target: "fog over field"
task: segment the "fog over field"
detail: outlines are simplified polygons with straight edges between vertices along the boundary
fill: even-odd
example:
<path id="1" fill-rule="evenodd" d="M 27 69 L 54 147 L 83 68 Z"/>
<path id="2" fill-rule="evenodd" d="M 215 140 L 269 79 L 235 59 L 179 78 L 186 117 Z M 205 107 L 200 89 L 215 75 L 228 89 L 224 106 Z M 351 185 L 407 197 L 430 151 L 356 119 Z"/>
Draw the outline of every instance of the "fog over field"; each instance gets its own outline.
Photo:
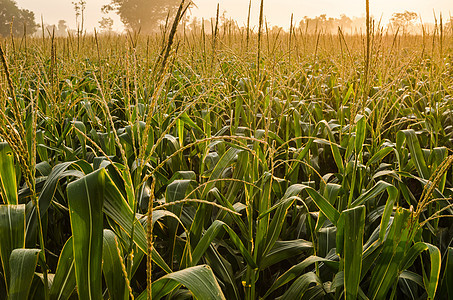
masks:
<path id="1" fill-rule="evenodd" d="M 364 1 L 356 0 L 341 1 L 331 0 L 321 0 L 317 1 L 307 0 L 264 0 L 265 17 L 271 26 L 277 25 L 285 28 L 289 27 L 290 14 L 294 13 L 294 20 L 299 21 L 305 16 L 312 17 L 325 14 L 329 17 L 338 17 L 342 14 L 352 17 L 360 17 L 364 15 L 365 7 Z M 441 11 L 447 19 L 453 12 L 453 3 L 449 0 L 436 0 L 432 1 L 416 0 L 405 0 L 399 1 L 383 0 L 381 1 L 371 1 L 370 6 L 371 14 L 377 19 L 382 18 L 383 22 L 387 23 L 393 13 L 397 12 L 412 11 L 418 13 L 422 18 L 424 22 L 434 22 L 433 9 L 438 15 Z M 16 0 L 19 6 L 33 11 L 39 23 L 42 14 L 45 24 L 55 24 L 61 19 L 66 20 L 70 28 L 75 28 L 75 15 L 72 0 Z M 194 17 L 209 19 L 215 16 L 217 3 L 219 3 L 221 13 L 226 10 L 226 16 L 235 19 L 241 27 L 246 23 L 249 0 L 195 0 L 196 7 L 191 8 L 190 15 Z M 104 16 L 101 12 L 101 7 L 109 3 L 109 0 L 88 0 L 86 6 L 86 29 L 91 30 L 95 27 L 99 27 L 98 21 Z M 257 26 L 260 1 L 253 0 L 252 5 L 252 24 Z M 115 13 L 111 12 L 108 16 L 114 20 L 113 28 L 118 31 L 122 31 L 124 27 L 120 19 Z"/>

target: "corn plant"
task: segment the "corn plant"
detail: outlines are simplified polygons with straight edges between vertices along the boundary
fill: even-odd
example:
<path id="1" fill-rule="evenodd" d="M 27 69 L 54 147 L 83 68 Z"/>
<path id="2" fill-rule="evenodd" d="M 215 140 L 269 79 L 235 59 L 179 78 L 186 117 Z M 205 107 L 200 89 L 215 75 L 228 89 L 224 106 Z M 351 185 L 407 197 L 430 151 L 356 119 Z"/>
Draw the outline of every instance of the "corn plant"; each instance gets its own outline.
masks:
<path id="1" fill-rule="evenodd" d="M 27 47 L 16 39 L 0 40 L 2 67 L 0 99 L 0 299 L 401 299 L 448 299 L 453 297 L 452 170 L 452 40 L 429 32 L 422 36 L 393 36 L 373 27 L 368 15 L 366 41 L 360 35 L 309 33 L 292 25 L 289 33 L 269 31 L 262 15 L 258 33 L 249 28 L 223 28 L 218 19 L 210 32 L 177 30 L 189 4 L 183 0 L 173 22 L 168 22 L 160 34 L 149 36 L 131 33 L 126 36 L 102 35 L 27 40 Z"/>

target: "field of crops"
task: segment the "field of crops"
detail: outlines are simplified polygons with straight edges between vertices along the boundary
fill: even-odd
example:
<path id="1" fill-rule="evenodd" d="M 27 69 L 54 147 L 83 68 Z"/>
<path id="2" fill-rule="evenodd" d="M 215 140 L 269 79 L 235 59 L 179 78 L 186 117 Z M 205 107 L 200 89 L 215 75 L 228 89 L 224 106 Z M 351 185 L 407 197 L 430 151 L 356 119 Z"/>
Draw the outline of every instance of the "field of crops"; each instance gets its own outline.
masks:
<path id="1" fill-rule="evenodd" d="M 418 36 L 387 33 L 376 29 L 368 35 L 309 34 L 302 28 L 291 29 L 291 33 L 262 29 L 260 34 L 220 26 L 212 35 L 182 29 L 151 36 L 135 34 L 120 36 L 70 36 L 66 38 L 18 38 L 1 40 L 0 111 L 0 299 L 210 299 L 453 299 L 453 171 L 453 32 L 439 29 Z"/>

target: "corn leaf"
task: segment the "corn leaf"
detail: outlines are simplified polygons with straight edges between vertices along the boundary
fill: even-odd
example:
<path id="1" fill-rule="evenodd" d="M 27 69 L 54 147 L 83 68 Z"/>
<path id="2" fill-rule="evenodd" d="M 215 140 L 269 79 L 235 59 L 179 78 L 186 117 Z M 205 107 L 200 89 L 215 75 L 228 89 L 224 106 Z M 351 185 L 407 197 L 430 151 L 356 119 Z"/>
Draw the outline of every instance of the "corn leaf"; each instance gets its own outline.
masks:
<path id="1" fill-rule="evenodd" d="M 193 265 L 196 265 L 213 241 L 221 231 L 223 229 L 229 234 L 232 241 L 238 249 L 244 258 L 251 267 L 256 268 L 257 266 L 254 260 L 251 255 L 245 247 L 240 239 L 237 235 L 228 225 L 221 221 L 215 220 L 203 235 L 199 242 L 193 251 L 192 256 L 192 261 Z"/>
<path id="2" fill-rule="evenodd" d="M 453 298 L 453 248 L 449 246 L 447 253 L 446 265 L 445 268 L 443 281 L 443 285 L 446 286 L 447 294 L 447 298 Z"/>
<path id="3" fill-rule="evenodd" d="M 51 300 L 67 300 L 71 295 L 76 287 L 76 280 L 74 266 L 73 238 L 74 237 L 70 237 L 66 242 L 60 254 L 57 267 L 49 295 Z"/>
<path id="4" fill-rule="evenodd" d="M 411 154 L 411 158 L 420 177 L 424 179 L 429 179 L 430 175 L 419 141 L 414 130 L 412 129 L 408 129 L 400 131 L 404 134 L 406 142 L 409 148 Z"/>
<path id="5" fill-rule="evenodd" d="M 365 224 L 365 206 L 359 206 L 355 208 L 343 211 L 345 223 L 344 226 L 344 277 L 345 299 L 356 299 L 357 297 L 360 281 L 360 277 L 362 265 L 363 237 Z"/>
<path id="6" fill-rule="evenodd" d="M 102 263 L 103 219 L 103 209 L 105 181 L 105 169 L 100 169 L 88 175 L 69 184 L 67 190 L 70 218 L 73 237 L 73 246 L 76 278 L 78 294 L 81 299 L 102 299 L 102 275 L 101 271 Z"/>
<path id="7" fill-rule="evenodd" d="M 114 300 L 118 299 L 121 300 L 128 299 L 129 295 L 122 267 L 123 262 L 122 261 L 120 255 L 122 252 L 114 232 L 108 229 L 104 229 L 103 236 L 103 252 L 102 256 L 103 260 L 103 272 L 108 291 L 109 291 L 110 299 Z"/>
<path id="8" fill-rule="evenodd" d="M 38 256 L 41 250 L 38 249 L 16 249 L 12 251 L 10 258 L 10 268 L 11 272 L 10 276 L 9 295 L 9 300 L 22 300 L 28 298 L 31 285 L 38 260 Z"/>
<path id="9" fill-rule="evenodd" d="M 317 284 L 321 285 L 322 283 L 318 276 L 314 273 L 313 272 L 309 272 L 305 274 L 304 274 L 295 280 L 295 281 L 288 289 L 284 294 L 282 297 L 282 300 L 285 299 L 289 300 L 296 299 L 301 299 L 304 294 L 307 290 L 312 284 L 319 285 Z"/>
<path id="10" fill-rule="evenodd" d="M 439 280 L 441 264 L 441 257 L 440 250 L 436 247 L 430 244 L 422 242 L 418 242 L 411 247 L 407 252 L 401 264 L 400 272 L 409 268 L 414 262 L 417 257 L 420 256 L 423 251 L 428 251 L 430 256 L 430 276 L 424 280 L 424 286 L 427 292 L 429 299 L 434 299 L 436 292 Z"/>
<path id="11" fill-rule="evenodd" d="M 19 205 L 0 205 L 0 252 L 3 269 L 3 278 L 4 278 L 6 287 L 8 287 L 10 276 L 10 256 L 13 250 L 19 248 L 25 248 L 25 207 L 24 203 Z"/>
<path id="12" fill-rule="evenodd" d="M 365 116 L 361 116 L 357 122 L 356 129 L 355 134 L 356 132 L 355 141 L 355 151 L 357 154 L 361 153 L 363 149 L 363 145 L 366 137 L 366 129 L 367 121 Z"/>
<path id="13" fill-rule="evenodd" d="M 145 230 L 141 223 L 136 220 L 133 226 L 134 213 L 117 187 L 111 178 L 107 172 L 105 175 L 105 190 L 104 195 L 105 197 L 103 211 L 126 235 L 130 237 L 134 225 L 134 241 L 139 248 L 145 253 L 147 253 L 147 242 Z M 153 247 L 152 252 L 152 258 L 158 266 L 168 273 L 172 272 L 169 266 L 165 262 L 158 252 Z"/>
<path id="14" fill-rule="evenodd" d="M 267 291 L 263 298 L 267 298 L 273 291 L 293 280 L 301 275 L 307 267 L 317 262 L 325 262 L 330 263 L 331 266 L 338 265 L 338 262 L 334 262 L 327 259 L 315 256 L 310 256 L 303 261 L 292 267 L 287 271 L 276 279 L 272 285 Z"/>
<path id="15" fill-rule="evenodd" d="M 393 219 L 393 223 L 385 241 L 383 247 L 382 252 L 379 257 L 373 270 L 369 290 L 370 299 L 384 299 L 387 297 L 387 293 L 394 284 L 399 274 L 399 266 L 406 253 L 410 239 L 410 230 L 409 223 L 411 214 L 409 210 L 401 208 L 398 208 Z"/>
<path id="16" fill-rule="evenodd" d="M 1 187 L 0 192 L 3 199 L 3 203 L 8 204 L 18 204 L 17 188 L 15 167 L 14 166 L 14 158 L 13 153 L 8 143 L 2 142 L 0 145 L 0 181 Z"/>
<path id="17" fill-rule="evenodd" d="M 188 289 L 195 299 L 202 300 L 223 300 L 225 297 L 210 267 L 206 265 L 197 266 L 188 268 L 168 274 L 160 278 L 152 284 L 152 299 L 158 300 L 177 288 L 178 286 L 183 285 Z M 147 299 L 147 293 L 145 290 L 136 300 L 143 300 Z"/>

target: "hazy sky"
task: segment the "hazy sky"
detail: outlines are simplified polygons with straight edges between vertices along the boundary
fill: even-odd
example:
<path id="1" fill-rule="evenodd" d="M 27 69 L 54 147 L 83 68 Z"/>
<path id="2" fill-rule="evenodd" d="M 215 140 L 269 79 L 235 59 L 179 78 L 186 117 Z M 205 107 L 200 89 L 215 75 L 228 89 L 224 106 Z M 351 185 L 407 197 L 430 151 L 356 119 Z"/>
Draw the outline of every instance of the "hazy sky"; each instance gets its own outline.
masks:
<path id="1" fill-rule="evenodd" d="M 277 25 L 287 28 L 292 12 L 296 23 L 305 16 L 315 16 L 326 13 L 328 17 L 337 17 L 343 13 L 351 17 L 364 15 L 365 9 L 365 0 L 349 0 L 345 1 L 329 0 L 264 0 L 265 6 L 265 14 L 268 22 L 272 25 Z M 384 22 L 388 20 L 394 12 L 401 12 L 405 10 L 414 11 L 420 14 L 425 22 L 433 22 L 433 8 L 437 13 L 442 12 L 445 18 L 449 18 L 453 13 L 453 0 L 371 0 L 370 6 L 371 14 L 377 18 L 383 17 Z M 36 17 L 39 22 L 42 14 L 45 23 L 56 24 L 60 18 L 67 20 L 69 27 L 75 28 L 75 16 L 71 0 L 16 0 L 19 6 L 34 11 Z M 208 18 L 215 16 L 217 3 L 220 3 L 221 12 L 226 10 L 228 16 L 238 20 L 239 25 L 245 24 L 246 20 L 249 0 L 195 0 L 197 7 L 190 10 L 193 16 Z M 90 29 L 99 26 L 98 22 L 102 16 L 100 9 L 102 5 L 109 3 L 109 0 L 86 0 L 87 4 L 85 15 L 85 28 Z M 252 0 L 252 20 L 256 24 L 259 14 L 259 8 L 260 0 Z M 114 19 L 114 29 L 122 29 L 122 24 L 117 16 L 112 13 L 108 15 Z"/>

